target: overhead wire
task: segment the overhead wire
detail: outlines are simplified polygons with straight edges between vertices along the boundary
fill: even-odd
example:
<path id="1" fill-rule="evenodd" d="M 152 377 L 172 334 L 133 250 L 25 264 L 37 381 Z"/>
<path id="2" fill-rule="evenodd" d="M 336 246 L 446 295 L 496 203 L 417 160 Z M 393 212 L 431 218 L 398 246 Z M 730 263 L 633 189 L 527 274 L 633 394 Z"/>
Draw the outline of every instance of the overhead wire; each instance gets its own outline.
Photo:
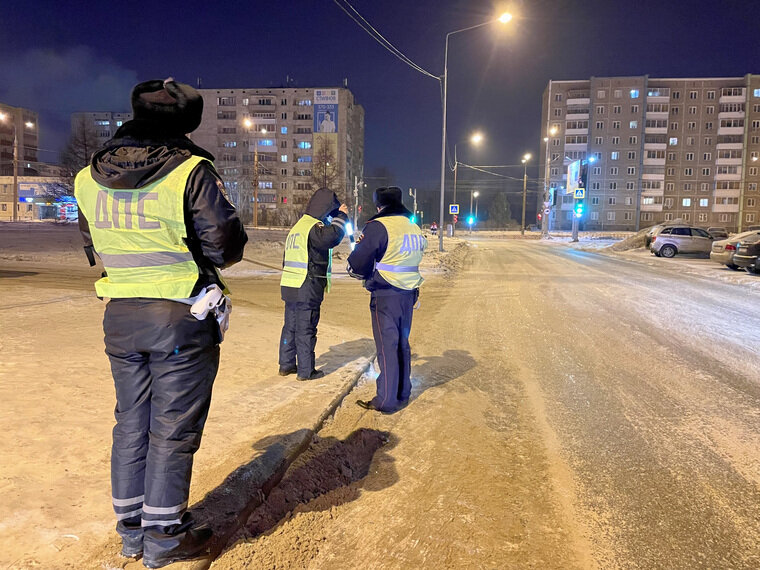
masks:
<path id="1" fill-rule="evenodd" d="M 420 73 L 441 82 L 441 77 L 433 74 L 424 69 L 413 61 L 397 48 L 375 28 L 352 6 L 348 0 L 333 0 L 333 2 L 357 24 L 383 47 L 399 59 Z M 350 8 L 350 12 L 346 7 Z"/>

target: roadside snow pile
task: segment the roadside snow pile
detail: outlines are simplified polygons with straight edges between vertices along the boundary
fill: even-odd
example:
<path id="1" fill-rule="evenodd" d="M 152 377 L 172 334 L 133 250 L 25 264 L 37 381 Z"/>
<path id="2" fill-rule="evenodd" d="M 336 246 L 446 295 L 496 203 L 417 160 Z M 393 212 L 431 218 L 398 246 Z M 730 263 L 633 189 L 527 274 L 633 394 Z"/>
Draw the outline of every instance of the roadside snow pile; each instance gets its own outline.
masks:
<path id="1" fill-rule="evenodd" d="M 642 248 L 646 247 L 646 235 L 650 228 L 646 228 L 633 235 L 630 236 L 617 243 L 612 245 L 610 249 L 617 252 L 626 251 L 633 249 Z"/>

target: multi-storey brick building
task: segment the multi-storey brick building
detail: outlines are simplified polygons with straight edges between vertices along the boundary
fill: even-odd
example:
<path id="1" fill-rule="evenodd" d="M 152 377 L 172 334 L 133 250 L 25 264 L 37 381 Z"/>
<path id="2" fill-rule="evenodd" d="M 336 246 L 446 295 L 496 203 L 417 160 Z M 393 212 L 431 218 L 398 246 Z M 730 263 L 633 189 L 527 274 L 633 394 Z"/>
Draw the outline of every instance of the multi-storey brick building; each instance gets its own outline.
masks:
<path id="1" fill-rule="evenodd" d="M 591 158 L 582 227 L 589 230 L 635 230 L 661 222 L 679 219 L 698 226 L 721 226 L 735 231 L 760 222 L 760 74 L 730 78 L 657 79 L 646 76 L 602 78 L 574 81 L 550 81 L 543 95 L 541 162 L 545 167 L 544 177 L 554 197 L 549 221 L 552 229 L 570 229 L 574 198 L 564 193 L 567 165 L 571 160 Z"/>
<path id="2" fill-rule="evenodd" d="M 82 129 L 86 129 L 95 136 L 95 147 L 96 149 L 102 146 L 113 137 L 119 127 L 124 123 L 132 119 L 132 113 L 103 111 L 105 112 L 82 112 L 72 113 L 71 122 L 72 133 L 80 133 Z"/>
<path id="3" fill-rule="evenodd" d="M 28 175 L 32 176 L 37 174 L 39 127 L 38 114 L 31 110 L 18 107 L 14 107 L 0 103 L 0 175 L 13 175 L 13 156 L 14 132 L 17 138 L 18 148 L 18 176 Z"/>
<path id="4" fill-rule="evenodd" d="M 284 224 L 293 223 L 312 194 L 314 150 L 317 138 L 326 135 L 333 145 L 341 180 L 335 189 L 343 201 L 351 197 L 355 177 L 361 176 L 364 152 L 364 110 L 347 88 L 284 88 L 254 89 L 199 89 L 205 103 L 201 126 L 190 135 L 194 142 L 213 153 L 216 158 L 215 164 L 225 182 L 230 198 L 245 213 L 253 199 L 254 161 L 258 159 L 258 200 L 261 223 Z"/>

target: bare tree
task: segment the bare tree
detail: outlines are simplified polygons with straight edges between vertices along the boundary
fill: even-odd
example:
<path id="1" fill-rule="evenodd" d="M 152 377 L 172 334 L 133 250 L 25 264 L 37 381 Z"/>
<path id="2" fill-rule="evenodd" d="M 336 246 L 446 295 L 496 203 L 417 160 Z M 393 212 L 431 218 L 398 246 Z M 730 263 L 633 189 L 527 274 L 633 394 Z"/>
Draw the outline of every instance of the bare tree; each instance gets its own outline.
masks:
<path id="1" fill-rule="evenodd" d="M 337 157 L 335 145 L 325 137 L 319 137 L 315 136 L 315 144 L 312 157 L 312 175 L 311 180 L 313 185 L 317 188 L 328 188 L 335 191 L 341 201 L 345 201 L 345 183 L 343 171 Z"/>
<path id="2" fill-rule="evenodd" d="M 93 125 L 86 121 L 84 117 L 79 117 L 77 121 L 72 124 L 72 131 L 68 141 L 60 156 L 60 162 L 66 173 L 68 178 L 72 180 L 81 169 L 88 165 L 93 153 L 100 148 L 97 135 Z"/>

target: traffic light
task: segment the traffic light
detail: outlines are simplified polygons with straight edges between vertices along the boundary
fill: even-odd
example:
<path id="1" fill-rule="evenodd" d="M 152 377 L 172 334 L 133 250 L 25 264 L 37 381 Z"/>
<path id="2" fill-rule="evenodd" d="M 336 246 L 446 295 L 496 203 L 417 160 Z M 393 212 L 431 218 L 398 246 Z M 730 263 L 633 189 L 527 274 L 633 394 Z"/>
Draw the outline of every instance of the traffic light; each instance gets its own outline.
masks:
<path id="1" fill-rule="evenodd" d="M 474 225 L 475 221 L 475 220 L 474 216 L 470 215 L 467 219 L 467 224 L 470 226 Z"/>
<path id="2" fill-rule="evenodd" d="M 410 220 L 411 222 L 416 224 L 417 222 L 417 218 L 416 214 L 412 214 L 410 218 Z"/>
<path id="3" fill-rule="evenodd" d="M 583 214 L 584 206 L 582 199 L 581 201 L 577 201 L 574 208 L 575 215 L 577 218 L 581 218 Z"/>
<path id="4" fill-rule="evenodd" d="M 455 225 L 458 221 L 458 216 L 459 215 L 455 214 L 453 216 L 453 222 Z"/>
<path id="5" fill-rule="evenodd" d="M 537 220 L 540 221 L 542 220 L 542 214 L 540 211 L 537 215 Z"/>

